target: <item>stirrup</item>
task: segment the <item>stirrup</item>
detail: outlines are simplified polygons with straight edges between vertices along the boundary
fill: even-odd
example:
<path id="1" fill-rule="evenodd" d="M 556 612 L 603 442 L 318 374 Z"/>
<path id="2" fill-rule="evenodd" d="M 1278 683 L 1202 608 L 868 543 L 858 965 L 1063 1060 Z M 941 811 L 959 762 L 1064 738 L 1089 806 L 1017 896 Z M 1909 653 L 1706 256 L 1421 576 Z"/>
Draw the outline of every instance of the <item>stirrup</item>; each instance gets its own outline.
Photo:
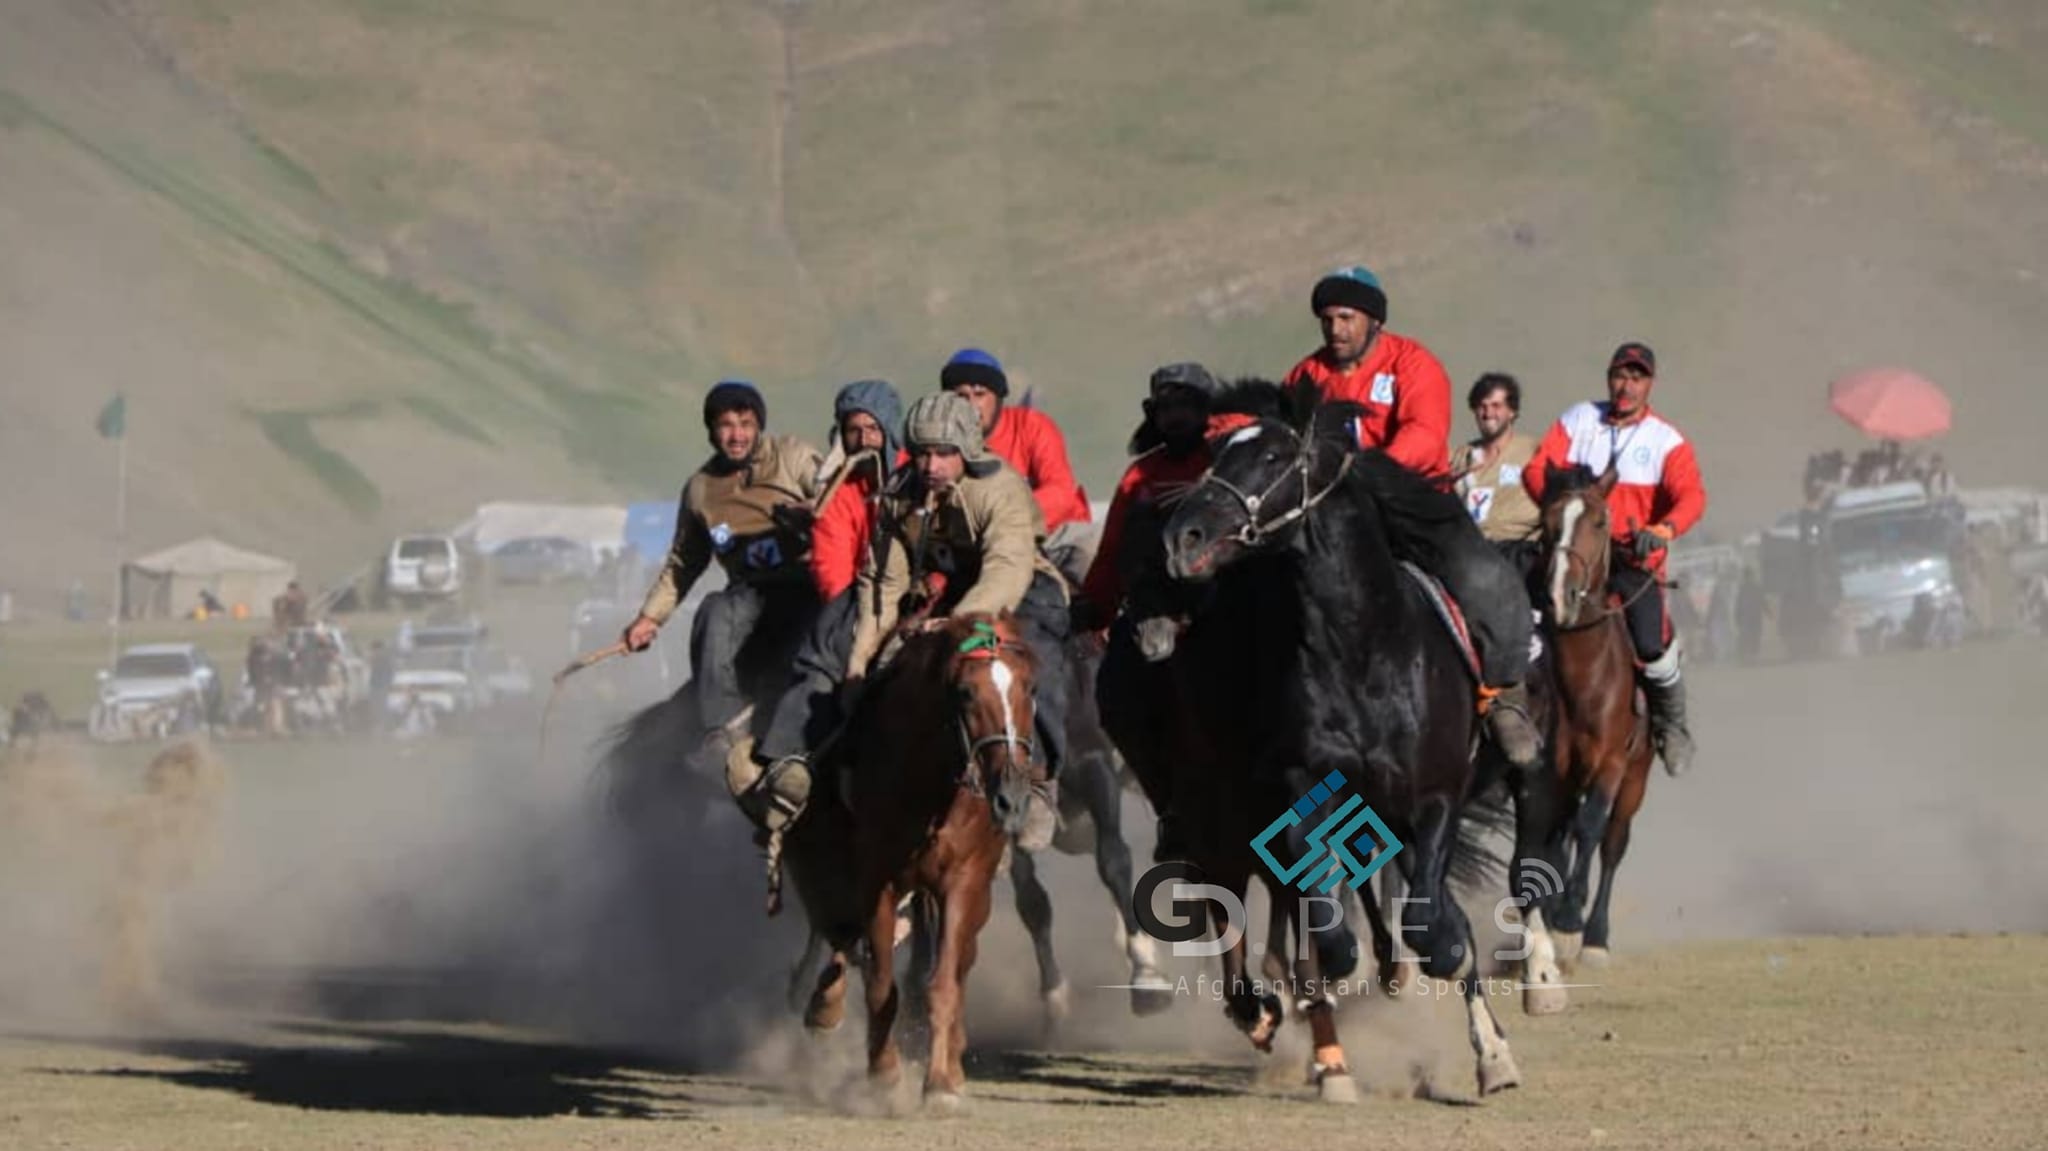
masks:
<path id="1" fill-rule="evenodd" d="M 769 766 L 752 789 L 748 798 L 758 813 L 757 820 L 771 832 L 780 831 L 792 825 L 807 809 L 812 783 L 808 762 L 802 756 L 791 756 L 779 760 Z"/>

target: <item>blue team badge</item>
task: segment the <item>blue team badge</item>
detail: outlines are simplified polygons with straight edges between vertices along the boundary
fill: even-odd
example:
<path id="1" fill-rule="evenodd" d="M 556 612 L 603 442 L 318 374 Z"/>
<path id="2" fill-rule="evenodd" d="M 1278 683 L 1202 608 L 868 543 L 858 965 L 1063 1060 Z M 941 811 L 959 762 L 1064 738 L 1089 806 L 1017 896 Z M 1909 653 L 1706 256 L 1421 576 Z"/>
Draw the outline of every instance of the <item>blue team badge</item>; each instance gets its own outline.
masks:
<path id="1" fill-rule="evenodd" d="M 1634 460 L 1638 465 L 1647 466 L 1651 463 L 1652 451 L 1649 445 L 1643 445 L 1634 450 Z"/>
<path id="2" fill-rule="evenodd" d="M 731 546 L 734 538 L 734 534 L 729 524 L 722 522 L 709 529 L 709 536 L 715 550 L 722 553 L 728 550 Z"/>
<path id="3" fill-rule="evenodd" d="M 1371 402 L 1378 404 L 1393 404 L 1395 397 L 1396 374 L 1392 373 L 1377 373 L 1374 378 L 1370 395 Z"/>
<path id="4" fill-rule="evenodd" d="M 1507 486 L 1519 486 L 1521 483 L 1522 467 L 1517 465 L 1503 463 L 1499 473 L 1499 484 Z"/>

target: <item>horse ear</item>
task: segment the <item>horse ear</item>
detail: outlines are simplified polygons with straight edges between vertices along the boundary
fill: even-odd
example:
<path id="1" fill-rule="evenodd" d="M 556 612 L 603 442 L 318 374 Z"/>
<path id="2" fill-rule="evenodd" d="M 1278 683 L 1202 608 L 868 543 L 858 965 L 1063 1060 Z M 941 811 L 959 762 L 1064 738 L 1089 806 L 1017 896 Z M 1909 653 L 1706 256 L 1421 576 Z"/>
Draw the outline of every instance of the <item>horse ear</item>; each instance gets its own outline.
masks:
<path id="1" fill-rule="evenodd" d="M 1618 472 L 1611 462 L 1609 467 L 1601 474 L 1596 483 L 1596 488 L 1604 500 L 1616 485 L 1618 481 Z"/>
<path id="2" fill-rule="evenodd" d="M 1286 413 L 1289 423 L 1298 431 L 1305 431 L 1309 426 L 1316 411 L 1324 401 L 1320 387 L 1312 380 L 1303 377 L 1288 392 L 1289 405 Z"/>

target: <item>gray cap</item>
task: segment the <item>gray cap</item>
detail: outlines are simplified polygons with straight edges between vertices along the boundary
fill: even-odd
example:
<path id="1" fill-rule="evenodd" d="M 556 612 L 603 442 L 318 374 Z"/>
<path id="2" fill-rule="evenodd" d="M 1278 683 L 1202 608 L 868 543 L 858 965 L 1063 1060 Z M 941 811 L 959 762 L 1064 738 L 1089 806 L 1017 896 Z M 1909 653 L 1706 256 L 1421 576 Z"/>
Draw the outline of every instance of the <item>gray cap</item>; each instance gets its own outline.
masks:
<path id="1" fill-rule="evenodd" d="M 1221 390 L 1221 384 L 1205 366 L 1195 362 L 1182 362 L 1165 365 L 1155 370 L 1150 379 L 1150 392 L 1156 397 L 1164 388 L 1177 387 L 1197 392 L 1206 398 L 1214 398 Z"/>

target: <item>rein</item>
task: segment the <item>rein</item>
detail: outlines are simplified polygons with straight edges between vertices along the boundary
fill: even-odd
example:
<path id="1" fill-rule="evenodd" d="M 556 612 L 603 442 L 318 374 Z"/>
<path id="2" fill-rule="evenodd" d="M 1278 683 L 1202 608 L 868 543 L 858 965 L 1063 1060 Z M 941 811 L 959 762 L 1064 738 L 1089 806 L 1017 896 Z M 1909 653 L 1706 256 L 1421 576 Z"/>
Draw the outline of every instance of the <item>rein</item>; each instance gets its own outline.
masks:
<path id="1" fill-rule="evenodd" d="M 1233 497 L 1245 513 L 1246 521 L 1230 538 L 1248 548 L 1256 547 L 1268 537 L 1297 520 L 1304 518 L 1343 482 L 1352 464 L 1354 453 L 1346 451 L 1336 474 L 1327 485 L 1311 494 L 1311 471 L 1317 453 L 1314 438 L 1289 430 L 1302 444 L 1296 461 L 1261 492 L 1252 495 L 1215 473 L 1213 465 L 1194 486 L 1215 485 Z M 1259 519 L 1259 511 L 1279 487 L 1298 472 L 1303 487 L 1304 497 L 1302 503 L 1263 524 Z"/>
<path id="2" fill-rule="evenodd" d="M 1673 585 L 1653 576 L 1617 605 L 1600 603 L 1591 617 L 1567 626 L 1554 619 L 1551 626 L 1560 634 L 1576 633 L 1598 626 L 1615 617 L 1624 616 L 1628 609 L 1653 587 Z M 1597 569 L 1594 563 L 1575 549 L 1564 545 L 1561 540 L 1555 549 L 1580 565 L 1581 569 L 1589 574 Z M 1604 564 L 1611 563 L 1613 547 L 1611 533 L 1602 532 L 1597 556 Z M 1566 588 L 1575 601 L 1582 602 L 1596 594 L 1591 586 Z"/>
<path id="3" fill-rule="evenodd" d="M 1009 767 L 1019 764 L 1017 752 L 1022 751 L 1022 763 L 1027 765 L 1035 759 L 1037 750 L 1032 739 L 1015 731 L 1013 727 L 1007 725 L 1004 731 L 975 738 L 969 733 L 965 716 L 955 716 L 962 750 L 962 775 L 964 784 L 971 795 L 986 798 L 986 786 L 981 773 L 975 770 L 982 752 L 992 747 L 1002 747 L 1009 751 Z M 1016 645 L 1005 642 L 991 623 L 977 622 L 972 633 L 958 645 L 956 652 L 970 660 L 1000 662 L 1001 652 Z"/>

